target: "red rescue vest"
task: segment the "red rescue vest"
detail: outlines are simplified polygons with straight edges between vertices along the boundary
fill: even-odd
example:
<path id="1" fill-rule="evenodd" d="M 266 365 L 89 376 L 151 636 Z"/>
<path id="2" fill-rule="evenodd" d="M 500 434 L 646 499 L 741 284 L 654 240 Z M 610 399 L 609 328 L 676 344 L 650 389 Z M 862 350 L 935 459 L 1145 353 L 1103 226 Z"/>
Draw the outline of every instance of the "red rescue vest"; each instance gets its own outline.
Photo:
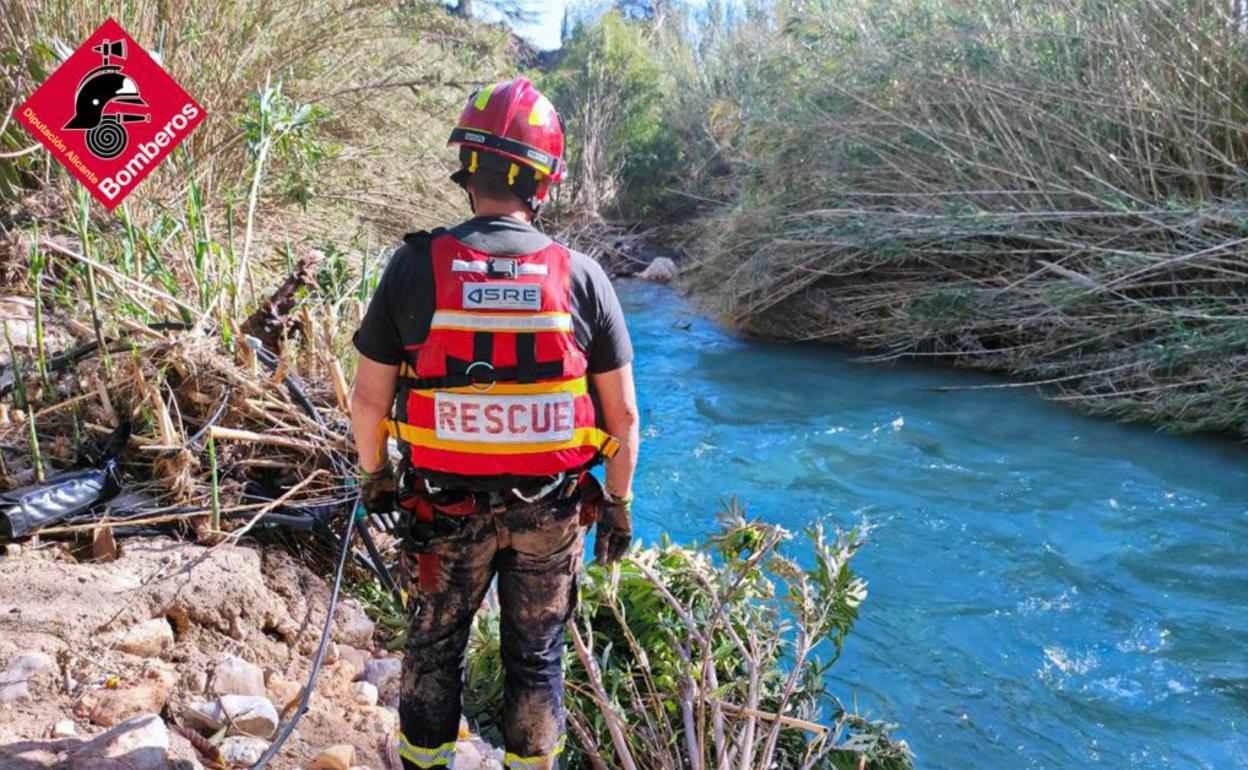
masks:
<path id="1" fill-rule="evenodd" d="M 430 243 L 437 304 L 426 341 L 407 348 L 407 360 L 400 368 L 399 390 L 389 432 L 406 444 L 415 470 L 464 476 L 547 476 L 586 467 L 617 450 L 618 442 L 596 426 L 595 408 L 588 392 L 587 357 L 575 338 L 571 310 L 571 253 L 555 241 L 536 253 L 506 257 L 477 252 L 448 234 L 438 233 Z"/>

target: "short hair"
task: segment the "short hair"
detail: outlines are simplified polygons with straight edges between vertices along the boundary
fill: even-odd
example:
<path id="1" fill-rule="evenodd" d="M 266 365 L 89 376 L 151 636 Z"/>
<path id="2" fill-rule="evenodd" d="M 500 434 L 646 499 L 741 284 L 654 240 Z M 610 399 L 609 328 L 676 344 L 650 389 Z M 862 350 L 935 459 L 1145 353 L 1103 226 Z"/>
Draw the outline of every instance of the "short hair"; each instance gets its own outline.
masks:
<path id="1" fill-rule="evenodd" d="M 523 201 L 517 189 L 508 184 L 507 177 L 503 172 L 490 168 L 479 168 L 468 177 L 467 184 L 471 186 L 475 195 L 482 197 L 494 199 L 504 199 L 513 198 Z"/>

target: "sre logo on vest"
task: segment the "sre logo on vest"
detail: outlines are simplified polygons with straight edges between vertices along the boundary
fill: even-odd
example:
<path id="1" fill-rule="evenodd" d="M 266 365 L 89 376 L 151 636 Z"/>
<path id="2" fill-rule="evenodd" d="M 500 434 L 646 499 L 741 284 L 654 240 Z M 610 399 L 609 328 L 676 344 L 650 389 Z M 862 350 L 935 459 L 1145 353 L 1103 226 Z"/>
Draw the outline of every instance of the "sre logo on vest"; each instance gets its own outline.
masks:
<path id="1" fill-rule="evenodd" d="M 107 209 L 112 210 L 205 118 L 205 111 L 110 17 L 44 82 L 16 112 L 20 121 Z"/>
<path id="2" fill-rule="evenodd" d="M 470 282 L 463 285 L 463 308 L 469 309 L 541 310 L 541 285 L 531 283 L 477 282 Z"/>

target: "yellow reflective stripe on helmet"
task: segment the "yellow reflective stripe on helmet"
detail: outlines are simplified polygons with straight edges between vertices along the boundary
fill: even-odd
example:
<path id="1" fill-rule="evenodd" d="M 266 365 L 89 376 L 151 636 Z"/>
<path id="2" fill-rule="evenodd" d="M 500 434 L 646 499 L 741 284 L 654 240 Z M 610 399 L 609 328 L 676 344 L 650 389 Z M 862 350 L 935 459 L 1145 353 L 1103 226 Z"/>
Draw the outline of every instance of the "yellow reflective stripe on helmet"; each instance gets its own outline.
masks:
<path id="1" fill-rule="evenodd" d="M 560 441 L 525 443 L 494 443 L 440 439 L 434 430 L 388 419 L 385 424 L 390 435 L 415 446 L 471 454 L 487 455 L 504 454 L 534 454 L 589 446 L 601 449 L 609 446 L 616 440 L 603 430 L 591 427 L 583 427 L 575 430 L 571 439 Z"/>
<path id="2" fill-rule="evenodd" d="M 469 165 L 467 169 L 469 173 L 475 173 L 478 168 L 478 152 L 474 150 L 471 152 Z"/>
<path id="3" fill-rule="evenodd" d="M 549 115 L 554 112 L 553 107 L 545 97 L 541 95 L 534 103 L 528 117 L 528 124 L 532 126 L 539 126 L 546 125 L 549 121 Z"/>
<path id="4" fill-rule="evenodd" d="M 523 395 L 561 393 L 567 392 L 575 396 L 585 395 L 588 391 L 585 377 L 576 379 L 543 383 L 496 383 L 492 385 L 485 384 L 446 388 L 426 389 L 416 389 L 412 392 L 422 396 L 433 397 L 437 392 L 500 395 Z"/>
<path id="5" fill-rule="evenodd" d="M 503 766 L 512 770 L 533 770 L 540 768 L 548 767 L 552 760 L 561 753 L 565 746 L 567 736 L 562 736 L 552 750 L 544 754 L 526 757 L 521 757 L 511 752 L 505 753 L 503 761 Z"/>
<path id="6" fill-rule="evenodd" d="M 497 84 L 491 84 L 482 88 L 477 95 L 474 104 L 477 110 L 484 110 L 487 106 L 494 90 Z"/>
<path id="7" fill-rule="evenodd" d="M 409 743 L 404 736 L 400 734 L 399 752 L 402 758 L 411 762 L 422 768 L 431 768 L 437 766 L 449 766 L 454 757 L 456 741 L 450 741 L 435 748 L 429 748 L 419 747 Z"/>
<path id="8" fill-rule="evenodd" d="M 431 329 L 452 329 L 466 331 L 506 332 L 511 331 L 523 332 L 542 331 L 571 332 L 573 328 L 571 314 L 566 312 L 526 313 L 507 313 L 437 310 L 431 320 Z"/>
<path id="9" fill-rule="evenodd" d="M 520 166 L 516 163 L 510 163 L 508 178 L 508 186 L 514 186 L 515 180 L 520 170 Z"/>

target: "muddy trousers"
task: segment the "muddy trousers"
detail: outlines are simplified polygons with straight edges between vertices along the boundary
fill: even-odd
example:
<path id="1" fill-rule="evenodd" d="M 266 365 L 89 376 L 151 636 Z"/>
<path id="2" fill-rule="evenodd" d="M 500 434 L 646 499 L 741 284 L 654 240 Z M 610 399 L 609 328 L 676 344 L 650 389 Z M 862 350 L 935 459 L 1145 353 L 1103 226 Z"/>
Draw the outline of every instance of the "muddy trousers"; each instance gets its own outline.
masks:
<path id="1" fill-rule="evenodd" d="M 575 504 L 541 502 L 496 513 L 478 513 L 463 518 L 454 532 L 435 536 L 428 549 L 437 554 L 437 579 L 432 586 L 415 579 L 408 585 L 413 607 L 403 665 L 400 705 L 401 749 L 405 770 L 450 766 L 461 716 L 467 645 L 471 623 L 495 575 L 498 579 L 501 655 L 504 672 L 503 707 L 504 767 L 526 770 L 552 770 L 564 743 L 564 719 L 562 665 L 565 622 L 574 610 L 584 539 Z"/>

